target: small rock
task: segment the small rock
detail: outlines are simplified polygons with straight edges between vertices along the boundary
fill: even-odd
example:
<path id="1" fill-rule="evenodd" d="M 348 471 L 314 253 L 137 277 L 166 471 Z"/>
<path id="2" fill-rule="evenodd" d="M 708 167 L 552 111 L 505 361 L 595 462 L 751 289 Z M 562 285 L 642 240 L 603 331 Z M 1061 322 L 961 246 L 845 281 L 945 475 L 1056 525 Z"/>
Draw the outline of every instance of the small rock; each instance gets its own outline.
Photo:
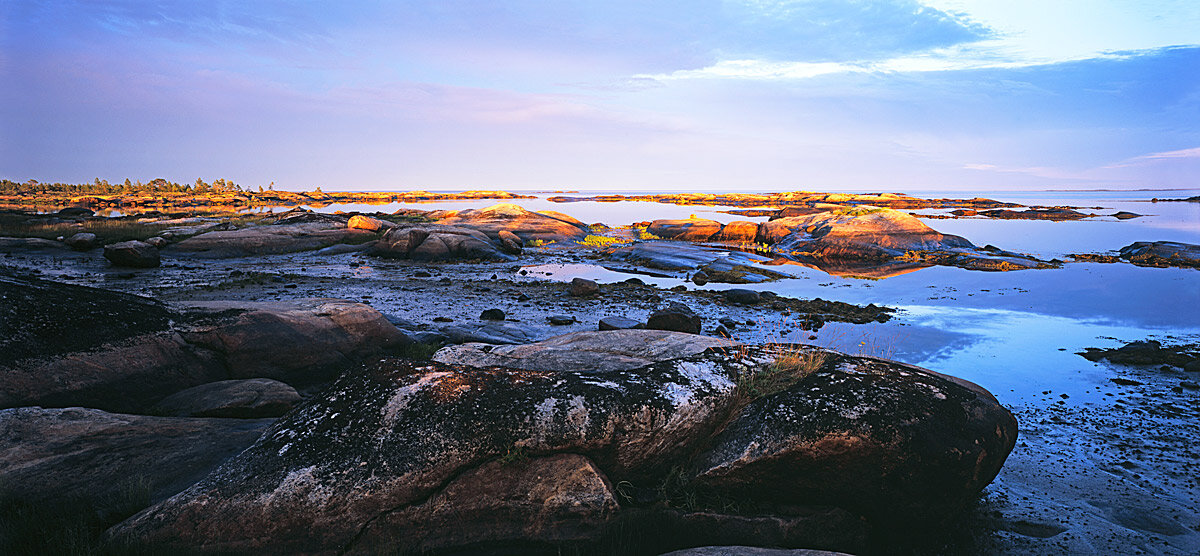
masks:
<path id="1" fill-rule="evenodd" d="M 145 242 L 150 245 L 154 246 L 156 248 L 162 248 L 166 246 L 168 242 L 165 238 L 156 236 L 154 237 L 148 238 Z"/>
<path id="2" fill-rule="evenodd" d="M 740 324 L 739 321 L 733 319 L 728 317 L 723 317 L 719 319 L 719 321 L 723 327 L 724 326 L 729 329 L 736 328 Z"/>
<path id="3" fill-rule="evenodd" d="M 452 281 L 451 278 L 447 277 L 444 277 L 440 279 L 439 282 L 444 283 L 449 283 Z"/>
<path id="4" fill-rule="evenodd" d="M 442 316 L 439 316 L 432 319 L 435 322 L 452 322 L 453 320 L 454 319 L 448 317 Z"/>
<path id="5" fill-rule="evenodd" d="M 506 316 L 504 312 L 500 309 L 496 308 L 491 308 L 485 310 L 481 312 L 480 318 L 484 320 L 493 320 L 500 321 L 504 320 Z"/>
<path id="6" fill-rule="evenodd" d="M 82 207 L 73 206 L 64 208 L 57 212 L 57 215 L 63 217 L 90 217 L 95 215 L 93 210 Z"/>
<path id="7" fill-rule="evenodd" d="M 577 321 L 573 316 L 565 315 L 552 315 L 547 317 L 548 322 L 553 325 L 568 325 L 573 324 Z"/>
<path id="8" fill-rule="evenodd" d="M 721 293 L 729 302 L 741 304 L 758 304 L 762 299 L 759 292 L 753 290 L 738 288 L 725 290 Z"/>
<path id="9" fill-rule="evenodd" d="M 522 293 L 516 297 L 517 301 L 522 302 L 528 301 L 532 298 L 530 296 L 524 293 Z"/>
<path id="10" fill-rule="evenodd" d="M 433 276 L 428 272 L 426 271 L 417 271 L 413 273 L 413 277 L 425 278 Z"/>
<path id="11" fill-rule="evenodd" d="M 570 295 L 578 297 L 589 296 L 598 294 L 600 290 L 599 285 L 594 281 L 582 278 L 576 277 L 571 282 L 569 291 Z"/>
<path id="12" fill-rule="evenodd" d="M 692 282 L 698 286 L 702 286 L 708 283 L 709 277 L 706 273 L 702 271 L 697 271 L 692 277 Z"/>
<path id="13" fill-rule="evenodd" d="M 685 292 L 687 291 L 687 287 L 683 285 L 678 285 L 669 289 L 672 291 L 679 292 Z"/>
<path id="14" fill-rule="evenodd" d="M 518 254 L 522 252 L 524 242 L 516 234 L 506 230 L 502 230 L 498 232 L 498 236 L 500 243 L 500 247 L 506 252 L 513 254 Z"/>
<path id="15" fill-rule="evenodd" d="M 625 280 L 622 282 L 631 285 L 645 285 L 644 281 L 636 277 L 632 277 Z"/>
<path id="16" fill-rule="evenodd" d="M 151 268 L 159 266 L 160 260 L 158 249 L 151 245 L 140 241 L 133 240 L 104 246 L 104 256 L 115 266 L 142 268 Z"/>
<path id="17" fill-rule="evenodd" d="M 713 333 L 715 336 L 729 338 L 730 334 L 729 330 L 723 325 L 719 325 L 714 329 Z"/>
<path id="18" fill-rule="evenodd" d="M 666 308 L 658 310 L 651 314 L 646 324 L 647 329 L 667 330 L 699 334 L 701 329 L 701 317 L 688 307 L 678 303 L 672 303 Z"/>
<path id="19" fill-rule="evenodd" d="M 599 331 L 645 328 L 642 323 L 629 318 L 617 316 L 603 317 L 599 322 Z"/>
<path id="20" fill-rule="evenodd" d="M 72 249 L 83 251 L 91 250 L 97 246 L 97 236 L 92 233 L 81 232 L 73 235 L 65 239 L 64 243 Z"/>
<path id="21" fill-rule="evenodd" d="M 1185 389 L 1194 390 L 1200 389 L 1200 383 L 1192 381 L 1182 381 L 1180 384 L 1181 387 Z"/>

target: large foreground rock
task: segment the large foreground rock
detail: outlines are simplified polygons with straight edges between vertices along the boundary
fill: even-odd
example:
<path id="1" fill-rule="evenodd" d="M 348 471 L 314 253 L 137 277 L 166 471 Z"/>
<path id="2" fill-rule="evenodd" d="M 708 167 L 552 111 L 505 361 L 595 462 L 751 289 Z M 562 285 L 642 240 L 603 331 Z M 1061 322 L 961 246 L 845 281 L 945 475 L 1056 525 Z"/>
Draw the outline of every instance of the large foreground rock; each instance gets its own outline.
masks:
<path id="1" fill-rule="evenodd" d="M 1140 266 L 1169 267 L 1173 266 L 1184 267 L 1200 268 L 1200 245 L 1176 242 L 1161 241 L 1157 242 L 1136 242 L 1120 249 L 1119 254 L 1120 258 L 1128 260 L 1132 263 Z"/>
<path id="2" fill-rule="evenodd" d="M 0 407 L 39 406 L 50 407 L 82 406 L 122 412 L 142 412 L 161 399 L 186 388 L 220 380 L 270 377 L 299 387 L 329 380 L 347 367 L 408 342 L 406 338 L 376 310 L 359 303 L 329 299 L 301 300 L 274 303 L 212 302 L 177 310 L 142 297 L 32 278 L 0 275 L 0 362 Z"/>
<path id="3" fill-rule="evenodd" d="M 337 244 L 363 243 L 375 239 L 378 235 L 372 231 L 346 227 L 344 223 L 321 220 L 306 222 L 302 220 L 298 223 L 263 225 L 235 230 L 205 232 L 172 245 L 169 252 L 176 255 L 209 258 L 243 257 L 315 250 Z M 302 214 L 286 221 L 295 221 L 303 218 Z"/>
<path id="4" fill-rule="evenodd" d="M 279 421 L 255 444 L 192 487 L 110 530 L 112 539 L 201 552 L 347 554 L 417 551 L 565 549 L 577 542 L 593 543 L 629 519 L 655 524 L 654 536 L 674 540 L 678 549 L 697 539 L 709 544 L 763 542 L 853 551 L 862 550 L 863 526 L 889 528 L 928 518 L 935 524 L 970 501 L 994 477 L 1015 441 L 1016 421 L 988 393 L 970 383 L 887 361 L 818 352 L 811 373 L 779 393 L 750 396 L 734 382 L 769 366 L 777 352 L 758 347 L 716 348 L 627 370 L 543 369 L 543 365 L 572 364 L 557 352 L 606 344 L 620 356 L 636 352 L 660 331 L 612 331 L 581 334 L 499 354 L 505 367 L 477 367 L 385 359 L 344 375 L 328 389 Z M 727 502 L 708 512 L 681 513 L 661 488 L 682 483 L 702 501 L 715 492 L 743 507 L 773 508 L 768 516 L 726 514 Z M 670 343 L 690 352 L 698 341 L 677 332 Z"/>
<path id="5" fill-rule="evenodd" d="M 27 503 L 85 503 L 102 508 L 112 503 L 128 504 L 132 495 L 148 497 L 142 504 L 161 500 L 182 490 L 203 477 L 224 460 L 253 443 L 268 426 L 272 420 L 220 419 L 191 419 L 113 414 L 98 410 L 77 408 L 57 409 L 28 407 L 0 410 L 0 483 L 5 494 Z"/>

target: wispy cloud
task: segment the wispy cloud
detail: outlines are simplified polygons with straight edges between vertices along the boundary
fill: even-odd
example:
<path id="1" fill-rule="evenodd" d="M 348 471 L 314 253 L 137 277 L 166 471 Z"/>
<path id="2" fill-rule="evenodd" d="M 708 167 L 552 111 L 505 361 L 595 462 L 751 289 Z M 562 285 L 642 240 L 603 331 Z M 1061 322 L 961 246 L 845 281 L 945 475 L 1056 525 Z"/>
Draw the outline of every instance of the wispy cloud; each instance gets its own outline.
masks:
<path id="1" fill-rule="evenodd" d="M 1130 158 L 1111 165 L 1105 166 L 1105 168 L 1122 168 L 1158 162 L 1166 160 L 1200 158 L 1200 147 L 1151 153 Z"/>

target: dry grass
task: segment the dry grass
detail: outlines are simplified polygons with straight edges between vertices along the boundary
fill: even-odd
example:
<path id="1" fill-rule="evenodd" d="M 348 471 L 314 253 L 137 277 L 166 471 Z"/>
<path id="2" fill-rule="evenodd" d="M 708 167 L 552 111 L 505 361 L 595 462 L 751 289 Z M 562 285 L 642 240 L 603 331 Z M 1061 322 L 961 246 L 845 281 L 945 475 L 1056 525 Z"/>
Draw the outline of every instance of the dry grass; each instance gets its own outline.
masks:
<path id="1" fill-rule="evenodd" d="M 587 235 L 584 239 L 576 242 L 577 244 L 598 248 L 604 248 L 627 243 L 629 241 L 618 238 L 596 235 Z"/>
<path id="2" fill-rule="evenodd" d="M 745 403 L 786 390 L 821 368 L 829 359 L 829 354 L 821 350 L 795 345 L 775 345 L 767 348 L 775 352 L 775 358 L 773 362 L 765 366 L 753 369 L 737 377 L 735 395 Z"/>

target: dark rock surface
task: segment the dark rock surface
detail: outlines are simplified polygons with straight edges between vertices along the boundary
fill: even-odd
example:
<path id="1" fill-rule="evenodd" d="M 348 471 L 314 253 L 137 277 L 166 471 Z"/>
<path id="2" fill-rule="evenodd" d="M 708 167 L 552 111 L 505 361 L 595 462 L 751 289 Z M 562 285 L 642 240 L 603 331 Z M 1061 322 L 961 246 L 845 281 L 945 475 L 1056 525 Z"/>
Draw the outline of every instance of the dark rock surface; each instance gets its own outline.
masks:
<path id="1" fill-rule="evenodd" d="M 135 240 L 105 245 L 104 250 L 104 256 L 115 266 L 139 268 L 153 268 L 160 266 L 160 254 L 157 248 L 147 243 Z"/>
<path id="2" fill-rule="evenodd" d="M 1078 354 L 1091 361 L 1098 361 L 1104 358 L 1115 364 L 1145 366 L 1170 365 L 1189 370 L 1200 370 L 1197 366 L 1200 362 L 1200 345 L 1187 344 L 1164 346 L 1161 342 L 1154 340 L 1128 342 L 1125 346 L 1109 349 L 1087 348 L 1085 352 Z"/>
<path id="3" fill-rule="evenodd" d="M 218 302 L 195 304 L 185 313 L 137 296 L 16 276 L 0 276 L 0 348 L 0 407 L 39 405 L 49 407 L 81 406 L 135 413 L 180 390 L 214 381 L 238 378 L 274 378 L 298 387 L 329 380 L 346 367 L 406 343 L 407 339 L 377 311 L 359 303 L 322 299 L 272 303 Z"/>
<path id="4" fill-rule="evenodd" d="M 270 424 L 271 420 L 173 418 L 115 414 L 93 409 L 24 407 L 0 410 L 0 481 L 6 494 L 31 503 L 72 500 L 103 506 L 110 500 L 123 497 L 130 488 L 147 488 L 151 501 L 158 501 L 178 492 L 202 478 L 224 460 L 252 444 Z"/>
<path id="5" fill-rule="evenodd" d="M 649 329 L 675 331 L 696 334 L 700 334 L 702 323 L 702 318 L 686 306 L 678 303 L 673 303 L 650 314 L 645 327 Z"/>
<path id="6" fill-rule="evenodd" d="M 535 340 L 529 330 L 524 327 L 509 323 L 499 322 L 491 322 L 489 323 L 474 323 L 445 325 L 439 328 L 439 332 L 443 335 L 449 343 L 465 343 L 474 342 L 492 344 L 516 344 L 525 343 Z"/>
<path id="7" fill-rule="evenodd" d="M 784 391 L 742 404 L 733 380 L 771 363 L 772 354 L 756 347 L 732 350 L 714 349 L 627 370 L 551 370 L 453 365 L 386 358 L 348 374 L 270 428 L 258 442 L 185 491 L 109 530 L 115 540 L 137 539 L 154 547 L 230 552 L 378 553 L 411 550 L 453 551 L 502 546 L 513 551 L 594 541 L 624 514 L 655 517 L 656 535 L 679 540 L 689 531 L 707 532 L 683 542 L 722 544 L 757 541 L 808 544 L 823 534 L 819 548 L 861 550 L 864 517 L 878 527 L 904 521 L 916 512 L 935 523 L 968 502 L 994 476 L 1015 440 L 1015 421 L 990 395 L 970 383 L 887 361 L 830 354 L 822 367 Z M 775 508 L 768 514 L 681 513 L 656 496 L 641 497 L 680 466 L 698 471 L 693 482 L 718 492 L 734 487 L 742 505 Z M 608 344 L 634 347 L 647 343 L 632 330 L 587 334 L 629 337 Z M 764 443 L 745 444 L 752 434 L 762 435 Z"/>
<path id="8" fill-rule="evenodd" d="M 577 277 L 571 280 L 569 292 L 572 296 L 579 297 L 592 296 L 600 293 L 600 287 L 595 281 L 583 278 Z"/>
<path id="9" fill-rule="evenodd" d="M 505 318 L 505 314 L 502 310 L 494 308 L 483 310 L 480 315 L 480 319 L 484 320 L 503 321 Z"/>
<path id="10" fill-rule="evenodd" d="M 98 246 L 98 238 L 94 233 L 80 232 L 67 237 L 63 242 L 69 247 L 76 250 L 85 251 L 93 249 Z"/>
<path id="11" fill-rule="evenodd" d="M 214 417 L 252 419 L 281 416 L 301 401 L 301 397 L 293 386 L 271 379 L 244 379 L 212 382 L 180 391 L 157 402 L 150 411 L 156 414 L 181 417 Z"/>
<path id="12" fill-rule="evenodd" d="M 517 260 L 514 256 L 506 253 L 484 233 L 467 227 L 427 224 L 399 226 L 389 230 L 367 252 L 371 255 L 388 258 L 440 261 L 465 259 L 470 260 L 487 260 L 508 261 Z"/>
<path id="13" fill-rule="evenodd" d="M 1200 268 L 1200 245 L 1163 241 L 1155 242 L 1136 242 L 1120 249 L 1119 254 L 1120 258 L 1127 260 L 1135 265 L 1157 267 L 1183 267 Z"/>

